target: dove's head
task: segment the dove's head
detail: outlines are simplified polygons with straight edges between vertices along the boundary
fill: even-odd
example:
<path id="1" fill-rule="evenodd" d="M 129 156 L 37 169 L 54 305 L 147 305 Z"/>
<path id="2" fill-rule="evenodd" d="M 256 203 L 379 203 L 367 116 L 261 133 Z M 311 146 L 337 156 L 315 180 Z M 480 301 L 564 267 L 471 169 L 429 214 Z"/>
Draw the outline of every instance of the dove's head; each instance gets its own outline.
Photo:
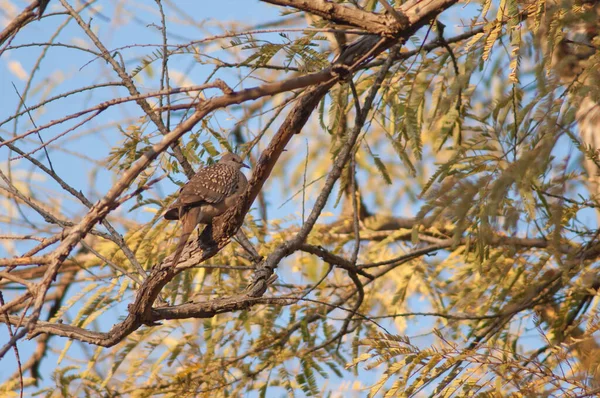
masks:
<path id="1" fill-rule="evenodd" d="M 224 154 L 221 158 L 218 163 L 223 163 L 231 165 L 238 168 L 239 169 L 243 167 L 248 168 L 250 167 L 244 163 L 243 162 L 240 156 L 237 155 L 229 152 Z"/>

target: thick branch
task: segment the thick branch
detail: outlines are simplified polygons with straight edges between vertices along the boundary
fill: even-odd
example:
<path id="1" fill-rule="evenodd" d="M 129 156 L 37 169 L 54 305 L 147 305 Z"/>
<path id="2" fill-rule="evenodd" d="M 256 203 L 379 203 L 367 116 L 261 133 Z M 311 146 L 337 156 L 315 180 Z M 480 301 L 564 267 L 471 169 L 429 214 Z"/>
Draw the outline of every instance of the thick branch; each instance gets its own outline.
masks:
<path id="1" fill-rule="evenodd" d="M 392 17 L 386 15 L 364 11 L 356 8 L 352 8 L 332 2 L 321 0 L 262 0 L 265 2 L 282 6 L 290 7 L 317 15 L 327 20 L 340 24 L 344 24 L 359 27 L 367 31 L 377 35 L 388 36 L 392 36 L 408 26 L 408 18 L 401 16 L 401 22 Z"/>
<path id="2" fill-rule="evenodd" d="M 332 74 L 331 67 L 320 72 L 224 95 L 201 102 L 193 115 L 163 137 L 161 141 L 143 154 L 107 193 L 103 199 L 96 203 L 79 223 L 69 230 L 59 247 L 53 252 L 47 271 L 39 285 L 32 315 L 27 321 L 27 328 L 32 334 L 53 332 L 57 327 L 44 323 L 36 326 L 45 295 L 60 266 L 74 247 L 91 229 L 98 222 L 117 206 L 119 196 L 131 185 L 139 174 L 163 151 L 192 128 L 210 112 L 230 105 L 308 86 L 316 85 L 305 93 L 286 119 L 277 134 L 263 153 L 254 172 L 248 188 L 235 207 L 216 220 L 210 239 L 204 234 L 202 241 L 211 245 L 204 245 L 194 256 L 194 260 L 203 261 L 211 257 L 224 247 L 240 226 L 246 213 L 259 192 L 285 147 L 293 135 L 299 133 L 320 100 L 340 76 Z M 157 265 L 140 288 L 133 303 L 129 307 L 129 314 L 124 321 L 114 326 L 109 333 L 90 332 L 68 325 L 62 325 L 61 335 L 104 346 L 114 345 L 143 324 L 154 324 L 156 317 L 153 313 L 152 306 L 161 289 L 182 269 Z M 346 64 L 355 70 L 361 63 L 379 54 L 395 44 L 397 40 L 367 36 L 352 44 L 338 58 L 335 64 Z M 414 24 L 397 33 L 397 37 L 406 38 L 429 21 L 430 17 L 453 4 L 452 0 L 433 0 L 407 3 L 401 9 Z M 280 259 L 289 254 L 286 248 L 282 248 L 270 259 Z M 213 311 L 226 304 L 221 302 L 206 303 Z M 262 287 L 258 294 L 265 293 Z M 252 290 L 253 296 L 258 291 Z"/>

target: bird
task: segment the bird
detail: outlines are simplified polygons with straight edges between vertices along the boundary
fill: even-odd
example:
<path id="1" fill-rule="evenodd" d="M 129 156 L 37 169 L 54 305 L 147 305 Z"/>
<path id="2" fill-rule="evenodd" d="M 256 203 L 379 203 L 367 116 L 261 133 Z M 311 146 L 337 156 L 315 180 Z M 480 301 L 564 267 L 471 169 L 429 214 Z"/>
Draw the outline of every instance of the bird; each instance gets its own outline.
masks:
<path id="1" fill-rule="evenodd" d="M 178 196 L 174 203 L 169 206 L 164 215 L 165 220 L 180 220 L 182 224 L 182 230 L 172 263 L 173 266 L 177 264 L 187 240 L 198 224 L 210 224 L 214 218 L 222 214 L 235 204 L 240 195 L 245 191 L 248 183 L 245 175 L 241 172 L 241 168 L 249 168 L 237 154 L 227 152 L 223 155 L 217 163 L 200 169 L 196 173 L 179 191 Z"/>

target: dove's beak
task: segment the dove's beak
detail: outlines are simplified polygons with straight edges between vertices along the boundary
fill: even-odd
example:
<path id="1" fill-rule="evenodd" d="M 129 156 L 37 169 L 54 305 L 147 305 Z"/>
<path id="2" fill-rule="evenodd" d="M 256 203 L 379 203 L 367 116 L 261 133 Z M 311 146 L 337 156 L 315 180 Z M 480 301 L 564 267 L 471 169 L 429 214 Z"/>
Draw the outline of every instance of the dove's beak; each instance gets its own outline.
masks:
<path id="1" fill-rule="evenodd" d="M 250 168 L 250 166 L 244 163 L 241 163 L 242 167 L 246 168 Z"/>

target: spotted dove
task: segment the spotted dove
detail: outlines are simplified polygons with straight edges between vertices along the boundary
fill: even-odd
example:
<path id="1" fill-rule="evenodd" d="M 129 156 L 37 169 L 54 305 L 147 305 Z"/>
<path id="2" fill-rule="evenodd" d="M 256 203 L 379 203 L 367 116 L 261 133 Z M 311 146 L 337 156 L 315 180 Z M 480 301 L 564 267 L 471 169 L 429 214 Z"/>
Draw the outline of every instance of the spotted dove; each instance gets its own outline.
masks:
<path id="1" fill-rule="evenodd" d="M 247 166 L 238 155 L 226 152 L 216 164 L 199 169 L 193 177 L 180 189 L 178 198 L 167 210 L 163 216 L 168 220 L 182 220 L 183 230 L 176 249 L 172 265 L 176 265 L 187 241 L 197 224 L 210 224 L 213 218 L 222 214 L 229 208 L 235 204 L 237 199 L 244 191 L 247 185 L 247 179 L 240 169 Z"/>

